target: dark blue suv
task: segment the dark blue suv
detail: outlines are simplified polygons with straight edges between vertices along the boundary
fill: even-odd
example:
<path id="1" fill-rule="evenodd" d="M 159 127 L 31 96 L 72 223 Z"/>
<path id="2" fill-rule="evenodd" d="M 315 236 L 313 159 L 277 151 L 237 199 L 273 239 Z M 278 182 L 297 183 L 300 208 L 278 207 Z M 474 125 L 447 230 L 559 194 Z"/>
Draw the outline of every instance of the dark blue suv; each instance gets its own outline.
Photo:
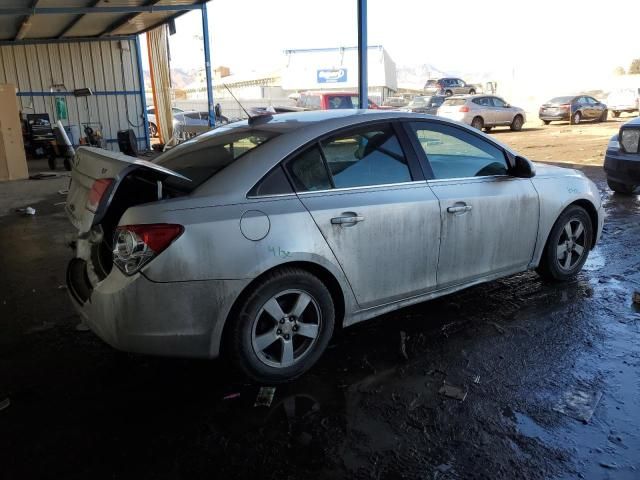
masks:
<path id="1" fill-rule="evenodd" d="M 609 187 L 615 192 L 625 194 L 632 194 L 636 187 L 640 186 L 640 117 L 623 124 L 618 134 L 611 138 L 606 150 L 604 166 Z"/>

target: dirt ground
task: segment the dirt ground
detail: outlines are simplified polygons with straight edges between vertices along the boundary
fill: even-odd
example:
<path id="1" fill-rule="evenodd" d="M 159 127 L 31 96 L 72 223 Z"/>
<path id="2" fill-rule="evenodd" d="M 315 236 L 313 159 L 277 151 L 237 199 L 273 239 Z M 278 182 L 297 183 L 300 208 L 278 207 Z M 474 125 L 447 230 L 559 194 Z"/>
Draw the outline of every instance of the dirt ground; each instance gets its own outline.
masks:
<path id="1" fill-rule="evenodd" d="M 316 368 L 297 382 L 277 388 L 271 406 L 254 406 L 259 386 L 241 382 L 229 372 L 225 362 L 154 358 L 117 352 L 89 332 L 76 332 L 77 318 L 66 296 L 64 273 L 71 251 L 67 246 L 72 230 L 64 215 L 57 190 L 66 187 L 67 178 L 25 182 L 22 189 L 0 185 L 4 206 L 30 202 L 38 214 L 27 218 L 0 208 L 0 479 L 176 479 L 180 478 L 347 479 L 639 479 L 640 467 L 640 307 L 632 303 L 632 292 L 640 289 L 640 196 L 622 197 L 608 191 L 600 164 L 606 143 L 620 122 L 593 125 L 533 127 L 518 133 L 496 131 L 495 136 L 532 159 L 573 161 L 599 186 L 607 215 L 603 237 L 574 283 L 546 284 L 533 271 L 485 284 L 437 300 L 410 307 L 340 332 Z M 4 397 L 11 402 L 1 410 Z"/>

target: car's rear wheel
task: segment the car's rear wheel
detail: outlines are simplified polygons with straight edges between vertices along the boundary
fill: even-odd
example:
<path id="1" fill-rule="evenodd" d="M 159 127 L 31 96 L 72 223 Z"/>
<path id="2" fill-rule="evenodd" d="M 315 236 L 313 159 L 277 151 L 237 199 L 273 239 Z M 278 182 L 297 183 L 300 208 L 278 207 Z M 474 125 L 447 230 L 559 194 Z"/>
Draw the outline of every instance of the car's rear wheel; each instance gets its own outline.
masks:
<path id="1" fill-rule="evenodd" d="M 473 89 L 472 88 L 469 92 L 470 95 L 475 95 L 476 93 L 477 92 Z"/>
<path id="2" fill-rule="evenodd" d="M 452 96 L 453 94 L 454 93 L 450 90 L 446 90 L 445 92 L 445 96 Z"/>
<path id="3" fill-rule="evenodd" d="M 614 118 L 616 118 L 620 117 L 621 112 L 619 111 L 613 111 L 612 113 Z"/>
<path id="4" fill-rule="evenodd" d="M 523 117 L 520 115 L 516 115 L 513 120 L 509 128 L 513 131 L 519 131 L 522 129 L 524 121 L 523 122 Z"/>
<path id="5" fill-rule="evenodd" d="M 581 207 L 577 205 L 572 205 L 563 212 L 554 224 L 544 249 L 537 271 L 545 280 L 558 281 L 566 281 L 572 279 L 582 269 L 592 245 L 593 233 L 593 226 L 589 214 Z"/>
<path id="6" fill-rule="evenodd" d="M 547 120 L 543 120 L 543 123 L 544 125 L 548 125 L 552 122 L 548 120 Z"/>
<path id="7" fill-rule="evenodd" d="M 293 268 L 283 268 L 269 274 L 252 288 L 252 292 L 244 301 L 236 318 L 232 319 L 227 340 L 230 355 L 236 367 L 249 378 L 260 383 L 274 384 L 290 381 L 301 375 L 314 365 L 325 349 L 333 333 L 335 313 L 334 304 L 329 290 L 318 278 L 304 270 Z"/>
<path id="8" fill-rule="evenodd" d="M 579 111 L 573 114 L 571 118 L 571 124 L 572 124 L 576 125 L 580 123 L 582 115 Z"/>
<path id="9" fill-rule="evenodd" d="M 474 117 L 471 124 L 472 127 L 478 129 L 478 130 L 482 130 L 484 126 L 484 122 L 482 118 L 483 117 L 478 116 L 476 117 Z"/>
<path id="10" fill-rule="evenodd" d="M 632 194 L 635 189 L 635 185 L 631 185 L 607 179 L 607 183 L 610 189 L 617 193 L 628 195 Z"/>

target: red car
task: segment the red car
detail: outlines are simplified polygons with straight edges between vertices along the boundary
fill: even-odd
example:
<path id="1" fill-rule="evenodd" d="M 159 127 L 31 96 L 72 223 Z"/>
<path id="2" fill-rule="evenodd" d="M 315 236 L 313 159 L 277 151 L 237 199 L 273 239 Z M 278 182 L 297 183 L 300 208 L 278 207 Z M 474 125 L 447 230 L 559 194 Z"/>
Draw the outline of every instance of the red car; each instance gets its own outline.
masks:
<path id="1" fill-rule="evenodd" d="M 297 102 L 296 106 L 307 110 L 353 109 L 359 107 L 358 93 L 350 92 L 307 91 L 301 94 Z M 378 105 L 369 99 L 368 104 L 368 109 L 379 109 Z"/>

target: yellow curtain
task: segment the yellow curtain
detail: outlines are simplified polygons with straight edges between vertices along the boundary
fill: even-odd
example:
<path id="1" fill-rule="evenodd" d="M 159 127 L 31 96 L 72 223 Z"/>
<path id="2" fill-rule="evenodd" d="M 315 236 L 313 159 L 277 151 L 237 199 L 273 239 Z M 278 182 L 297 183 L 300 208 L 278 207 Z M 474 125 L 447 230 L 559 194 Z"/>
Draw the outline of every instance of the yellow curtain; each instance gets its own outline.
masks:
<path id="1" fill-rule="evenodd" d="M 171 90 L 169 56 L 168 47 L 168 26 L 165 24 L 147 32 L 147 41 L 153 99 L 155 108 L 155 113 L 159 136 L 161 142 L 167 144 L 171 142 L 173 135 L 173 120 L 171 100 Z"/>

